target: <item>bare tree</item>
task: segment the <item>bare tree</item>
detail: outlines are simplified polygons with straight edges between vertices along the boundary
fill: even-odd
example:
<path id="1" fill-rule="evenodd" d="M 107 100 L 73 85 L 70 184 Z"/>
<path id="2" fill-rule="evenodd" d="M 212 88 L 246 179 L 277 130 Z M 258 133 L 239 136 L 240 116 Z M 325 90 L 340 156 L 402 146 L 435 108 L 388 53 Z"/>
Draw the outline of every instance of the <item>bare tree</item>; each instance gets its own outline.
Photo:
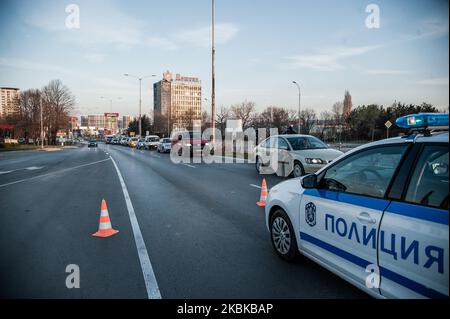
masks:
<path id="1" fill-rule="evenodd" d="M 342 122 L 343 103 L 341 102 L 337 102 L 333 104 L 332 109 L 333 118 L 335 122 L 334 124 L 337 125 L 341 124 Z"/>
<path id="2" fill-rule="evenodd" d="M 48 139 L 49 143 L 56 143 L 56 137 L 59 130 L 68 129 L 69 125 L 69 115 L 75 104 L 75 99 L 68 87 L 63 84 L 60 80 L 53 80 L 42 89 L 43 95 L 45 115 L 45 122 L 48 129 Z"/>
<path id="3" fill-rule="evenodd" d="M 279 107 L 272 106 L 265 109 L 262 113 L 257 116 L 255 121 L 258 127 L 264 127 L 269 129 L 272 128 L 277 128 L 280 133 L 284 131 L 290 124 L 290 117 L 289 110 Z"/>
<path id="4" fill-rule="evenodd" d="M 246 101 L 239 104 L 234 105 L 231 107 L 231 111 L 232 115 L 235 119 L 240 119 L 242 122 L 242 126 L 244 130 L 252 125 L 251 124 L 251 123 L 254 118 L 255 114 L 255 103 Z"/>
<path id="5" fill-rule="evenodd" d="M 228 119 L 230 119 L 231 112 L 230 109 L 222 106 L 220 109 L 220 110 L 216 115 L 216 128 L 218 128 L 221 132 L 222 136 L 225 136 L 226 123 Z"/>
<path id="6" fill-rule="evenodd" d="M 201 117 L 202 129 L 201 127 L 202 133 L 206 128 L 210 127 L 211 121 L 211 119 L 208 112 L 207 111 L 203 111 L 201 115 Z"/>
<path id="7" fill-rule="evenodd" d="M 343 119 L 346 123 L 349 116 L 353 106 L 352 103 L 352 98 L 348 90 L 346 90 L 345 93 L 343 105 Z"/>
<path id="8" fill-rule="evenodd" d="M 22 92 L 18 98 L 18 102 L 19 110 L 15 117 L 15 122 L 19 131 L 19 135 L 26 138 L 31 138 L 35 140 L 40 136 L 40 104 L 41 92 L 36 89 L 31 89 Z"/>
<path id="9" fill-rule="evenodd" d="M 300 115 L 300 119 L 302 124 L 301 128 L 302 130 L 303 131 L 299 133 L 307 134 L 310 134 L 311 130 L 317 122 L 317 117 L 316 112 L 312 109 L 305 109 L 301 111 Z"/>

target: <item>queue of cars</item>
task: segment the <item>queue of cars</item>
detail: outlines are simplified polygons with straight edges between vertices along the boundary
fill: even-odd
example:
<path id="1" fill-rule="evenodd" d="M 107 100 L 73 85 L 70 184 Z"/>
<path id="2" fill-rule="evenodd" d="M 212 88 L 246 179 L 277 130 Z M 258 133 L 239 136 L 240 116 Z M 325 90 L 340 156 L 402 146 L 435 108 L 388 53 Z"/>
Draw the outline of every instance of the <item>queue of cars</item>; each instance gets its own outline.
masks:
<path id="1" fill-rule="evenodd" d="M 107 136 L 105 140 L 106 144 L 127 146 L 133 148 L 144 150 L 156 150 L 159 152 L 170 152 L 172 143 L 170 138 L 161 138 L 156 135 L 151 135 L 144 137 L 138 137 L 116 136 Z"/>

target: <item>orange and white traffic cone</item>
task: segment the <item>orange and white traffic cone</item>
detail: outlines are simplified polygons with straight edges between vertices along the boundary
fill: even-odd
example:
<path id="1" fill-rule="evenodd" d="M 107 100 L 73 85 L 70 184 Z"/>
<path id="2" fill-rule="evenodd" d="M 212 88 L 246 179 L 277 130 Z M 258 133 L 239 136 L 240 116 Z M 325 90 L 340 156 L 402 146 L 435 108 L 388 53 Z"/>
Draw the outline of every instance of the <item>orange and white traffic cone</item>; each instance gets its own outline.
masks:
<path id="1" fill-rule="evenodd" d="M 99 225 L 99 228 L 97 232 L 93 234 L 93 236 L 106 238 L 104 237 L 109 237 L 118 233 L 119 231 L 113 229 L 111 223 L 106 203 L 106 202 L 103 198 L 101 205 L 101 213 Z"/>
<path id="2" fill-rule="evenodd" d="M 262 186 L 260 194 L 260 201 L 256 203 L 258 206 L 263 207 L 266 205 L 267 195 L 268 195 L 268 191 L 265 178 L 264 180 L 263 178 L 262 185 Z"/>

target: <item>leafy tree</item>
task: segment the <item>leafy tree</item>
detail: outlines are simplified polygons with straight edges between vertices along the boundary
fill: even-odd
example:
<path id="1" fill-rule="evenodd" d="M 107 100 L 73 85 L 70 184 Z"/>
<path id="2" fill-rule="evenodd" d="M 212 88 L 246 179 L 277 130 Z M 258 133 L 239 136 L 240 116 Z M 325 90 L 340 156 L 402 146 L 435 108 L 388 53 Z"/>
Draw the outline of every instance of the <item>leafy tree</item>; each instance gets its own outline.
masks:
<path id="1" fill-rule="evenodd" d="M 141 127 L 142 135 L 145 136 L 146 132 L 149 131 L 149 132 L 153 133 L 152 127 L 150 119 L 147 115 L 143 115 L 141 118 Z M 136 136 L 139 134 L 139 118 L 134 119 L 136 120 L 130 121 L 128 129 L 128 132 L 134 132 Z"/>

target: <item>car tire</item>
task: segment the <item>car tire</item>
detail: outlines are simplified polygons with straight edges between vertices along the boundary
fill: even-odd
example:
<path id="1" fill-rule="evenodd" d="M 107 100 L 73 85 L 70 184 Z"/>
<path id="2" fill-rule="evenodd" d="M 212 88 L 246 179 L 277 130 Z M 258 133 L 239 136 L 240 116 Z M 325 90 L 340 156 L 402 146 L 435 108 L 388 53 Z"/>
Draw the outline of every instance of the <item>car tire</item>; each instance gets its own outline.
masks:
<path id="1" fill-rule="evenodd" d="M 259 173 L 257 174 L 261 174 L 261 170 L 262 164 L 261 158 L 258 156 L 257 155 L 256 160 L 255 167 L 257 172 Z"/>
<path id="2" fill-rule="evenodd" d="M 305 175 L 305 171 L 303 166 L 299 161 L 295 161 L 294 164 L 293 170 L 291 174 L 291 176 L 295 178 L 300 177 Z"/>
<path id="3" fill-rule="evenodd" d="M 293 261 L 297 258 L 299 254 L 295 233 L 292 225 L 288 216 L 283 209 L 277 209 L 273 214 L 270 219 L 269 228 L 270 226 L 270 233 L 272 245 L 277 255 L 282 259 L 289 262 Z"/>

